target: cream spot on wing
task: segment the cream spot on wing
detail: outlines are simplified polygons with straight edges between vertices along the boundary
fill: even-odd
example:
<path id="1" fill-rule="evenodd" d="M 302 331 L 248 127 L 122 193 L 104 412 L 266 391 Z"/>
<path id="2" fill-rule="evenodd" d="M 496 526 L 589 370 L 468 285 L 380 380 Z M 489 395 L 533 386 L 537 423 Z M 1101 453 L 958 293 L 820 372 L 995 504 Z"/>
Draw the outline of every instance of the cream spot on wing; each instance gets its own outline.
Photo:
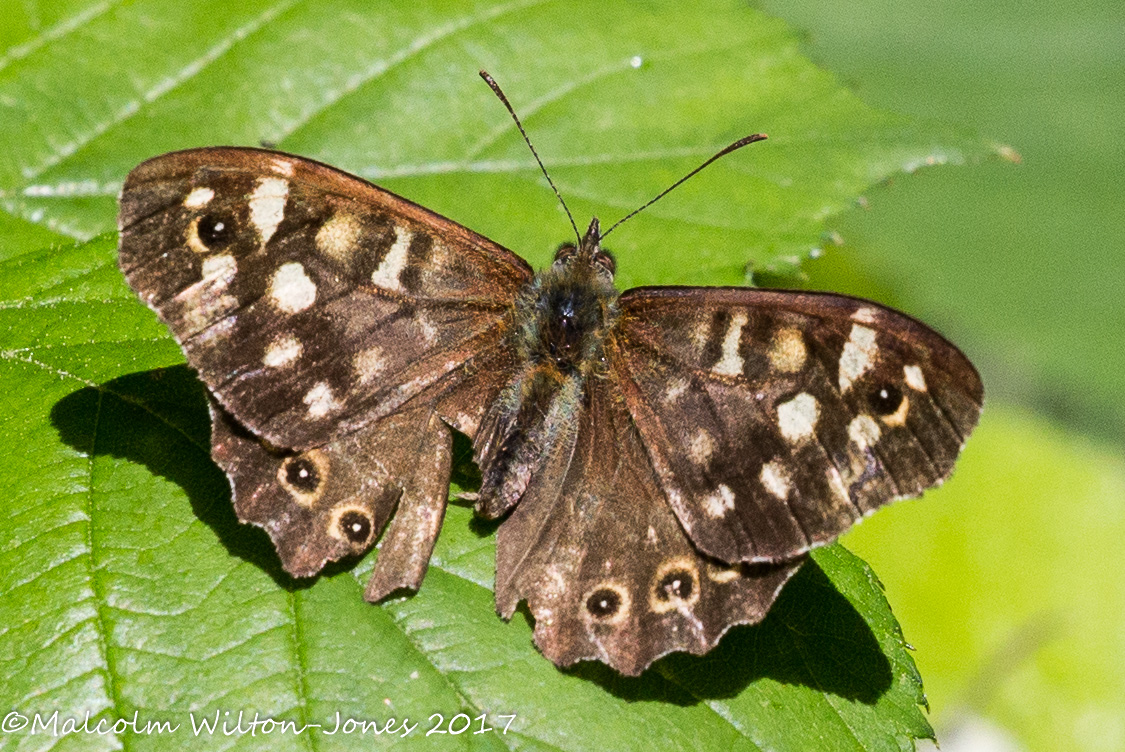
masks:
<path id="1" fill-rule="evenodd" d="M 916 391 L 923 392 L 927 391 L 927 387 L 923 373 L 920 367 L 916 365 L 908 365 L 904 367 L 904 375 L 906 384 L 912 389 Z"/>
<path id="2" fill-rule="evenodd" d="M 775 369 L 787 373 L 797 372 L 804 366 L 807 355 L 807 350 L 801 332 L 793 328 L 782 328 L 775 333 L 769 355 L 771 363 Z"/>
<path id="3" fill-rule="evenodd" d="M 839 361 L 839 385 L 841 392 L 846 392 L 855 380 L 872 367 L 877 352 L 876 335 L 874 330 L 855 324 L 851 330 L 849 341 L 845 345 Z"/>
<path id="4" fill-rule="evenodd" d="M 430 265 L 437 268 L 444 268 L 453 263 L 456 254 L 451 252 L 449 247 L 438 237 L 434 237 L 429 255 L 430 259 Z"/>
<path id="5" fill-rule="evenodd" d="M 203 281 L 211 284 L 215 287 L 227 287 L 237 272 L 237 264 L 233 256 L 226 254 L 219 254 L 204 259 L 201 270 Z"/>
<path id="6" fill-rule="evenodd" d="M 429 319 L 419 314 L 415 316 L 415 324 L 418 326 L 424 342 L 427 344 L 432 344 L 436 341 L 438 332 L 436 326 Z"/>
<path id="7" fill-rule="evenodd" d="M 353 363 L 356 372 L 362 383 L 367 383 L 381 374 L 386 367 L 383 349 L 377 345 L 361 351 L 354 356 Z"/>
<path id="8" fill-rule="evenodd" d="M 691 439 L 689 446 L 689 455 L 693 462 L 699 465 L 704 465 L 710 460 L 715 448 L 714 441 L 709 432 L 702 428 L 699 428 Z"/>
<path id="9" fill-rule="evenodd" d="M 739 578 L 741 575 L 740 567 L 733 567 L 721 569 L 708 569 L 708 579 L 719 584 L 724 584 Z"/>
<path id="10" fill-rule="evenodd" d="M 412 235 L 409 231 L 401 227 L 395 227 L 396 240 L 378 267 L 372 274 L 371 282 L 379 287 L 391 290 L 401 290 L 399 279 L 405 265 Z"/>
<path id="11" fill-rule="evenodd" d="M 860 307 L 851 316 L 852 320 L 868 324 L 875 324 L 877 313 L 876 309 L 869 307 Z"/>
<path id="12" fill-rule="evenodd" d="M 557 563 L 552 563 L 545 572 L 546 576 L 540 586 L 540 593 L 541 597 L 547 600 L 556 601 L 564 597 L 567 591 L 567 583 L 566 576 L 564 572 Z M 554 609 L 544 609 L 545 614 L 549 617 Z"/>
<path id="13" fill-rule="evenodd" d="M 457 430 L 471 435 L 476 433 L 479 426 L 477 420 L 474 416 L 467 413 L 459 413 L 453 418 L 454 426 Z"/>
<path id="14" fill-rule="evenodd" d="M 183 203 L 185 208 L 193 209 L 197 209 L 207 205 L 215 196 L 213 189 L 206 187 L 199 187 L 192 190 L 185 199 Z"/>
<path id="15" fill-rule="evenodd" d="M 234 257 L 228 254 L 219 254 L 204 259 L 201 268 L 202 278 L 177 294 L 175 298 L 182 307 L 189 332 L 195 333 L 214 325 L 216 321 L 238 307 L 238 301 L 226 292 L 237 271 L 237 265 Z"/>
<path id="16" fill-rule="evenodd" d="M 810 394 L 802 392 L 790 400 L 777 406 L 778 426 L 783 436 L 790 442 L 794 442 L 804 439 L 813 435 L 819 415 L 819 406 L 815 398 Z"/>
<path id="17" fill-rule="evenodd" d="M 251 222 L 258 231 L 263 246 L 268 242 L 283 219 L 284 211 L 288 195 L 288 181 L 279 178 L 269 177 L 259 179 L 249 201 Z"/>
<path id="18" fill-rule="evenodd" d="M 759 477 L 762 484 L 770 493 L 779 499 L 783 500 L 787 499 L 791 488 L 791 481 L 788 473 L 782 464 L 776 459 L 763 464 Z"/>
<path id="19" fill-rule="evenodd" d="M 317 287 L 306 274 L 303 266 L 298 262 L 289 262 L 279 267 L 272 279 L 269 295 L 276 307 L 285 313 L 296 313 L 306 309 L 312 305 L 316 297 Z"/>
<path id="20" fill-rule="evenodd" d="M 441 374 L 429 373 L 430 374 L 423 373 L 396 387 L 394 400 L 388 403 L 396 406 L 421 391 L 421 389 L 439 378 Z"/>
<path id="21" fill-rule="evenodd" d="M 851 420 L 848 426 L 848 433 L 850 440 L 862 448 L 871 447 L 877 443 L 881 434 L 878 424 L 869 415 L 860 415 Z"/>
<path id="22" fill-rule="evenodd" d="M 703 508 L 707 515 L 713 518 L 718 518 L 723 516 L 729 511 L 734 508 L 735 497 L 733 492 L 726 484 L 720 484 L 715 492 L 703 497 L 702 502 Z"/>
<path id="23" fill-rule="evenodd" d="M 275 171 L 287 177 L 293 177 L 295 171 L 293 163 L 289 160 L 280 157 L 272 159 L 272 165 Z"/>
<path id="24" fill-rule="evenodd" d="M 347 263 L 353 258 L 361 231 L 361 226 L 357 218 L 347 213 L 340 213 L 331 218 L 321 226 L 317 233 L 315 242 L 319 251 L 325 255 L 341 263 Z"/>
<path id="25" fill-rule="evenodd" d="M 850 496 L 839 471 L 835 466 L 830 466 L 828 472 L 829 487 L 839 497 L 846 501 L 850 500 Z"/>
<path id="26" fill-rule="evenodd" d="M 731 376 L 741 375 L 745 363 L 739 353 L 739 347 L 743 328 L 747 322 L 747 314 L 743 311 L 738 311 L 732 317 L 722 345 L 722 355 L 720 359 L 711 369 L 716 374 Z"/>
<path id="27" fill-rule="evenodd" d="M 690 385 L 689 380 L 682 378 L 676 378 L 670 384 L 664 394 L 664 403 L 671 404 L 675 402 L 686 392 Z"/>
<path id="28" fill-rule="evenodd" d="M 695 326 L 691 329 L 690 334 L 692 341 L 695 346 L 696 351 L 701 351 L 707 346 L 710 335 L 710 329 L 709 324 L 698 320 L 693 322 Z"/>
<path id="29" fill-rule="evenodd" d="M 331 388 L 326 382 L 318 382 L 306 394 L 303 400 L 308 407 L 308 413 L 310 417 L 317 418 L 322 417 L 336 410 L 339 406 Z"/>
<path id="30" fill-rule="evenodd" d="M 290 364 L 298 358 L 302 351 L 302 345 L 296 337 L 290 334 L 282 334 L 273 340 L 268 347 L 263 358 L 263 364 L 272 368 L 277 368 Z"/>
<path id="31" fill-rule="evenodd" d="M 659 539 L 654 527 L 650 525 L 647 530 L 646 541 L 648 545 L 655 547 L 659 545 Z"/>

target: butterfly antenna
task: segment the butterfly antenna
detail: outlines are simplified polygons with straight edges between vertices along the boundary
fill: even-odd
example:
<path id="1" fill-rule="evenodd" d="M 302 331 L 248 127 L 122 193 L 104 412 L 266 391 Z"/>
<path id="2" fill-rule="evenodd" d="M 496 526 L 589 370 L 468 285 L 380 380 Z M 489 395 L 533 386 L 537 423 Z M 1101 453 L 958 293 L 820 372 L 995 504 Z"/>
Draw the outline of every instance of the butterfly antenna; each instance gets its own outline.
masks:
<path id="1" fill-rule="evenodd" d="M 754 142 L 765 140 L 768 135 L 759 133 L 747 136 L 738 140 L 724 148 L 649 201 L 613 224 L 608 230 L 601 234 L 602 240 L 616 228 L 662 198 L 715 161 L 724 156 Z"/>
<path id="2" fill-rule="evenodd" d="M 479 74 L 508 110 L 515 123 L 543 173 L 567 215 L 578 240 L 579 247 L 582 242 L 582 237 L 570 211 L 531 142 L 514 109 L 497 83 L 487 71 L 480 69 Z"/>

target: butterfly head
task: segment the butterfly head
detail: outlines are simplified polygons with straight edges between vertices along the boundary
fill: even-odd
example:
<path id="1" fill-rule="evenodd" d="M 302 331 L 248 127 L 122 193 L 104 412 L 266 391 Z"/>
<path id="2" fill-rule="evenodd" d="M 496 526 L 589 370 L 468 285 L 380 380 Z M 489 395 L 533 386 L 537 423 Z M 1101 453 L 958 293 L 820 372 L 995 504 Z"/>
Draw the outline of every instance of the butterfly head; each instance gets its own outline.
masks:
<path id="1" fill-rule="evenodd" d="M 560 270 L 567 268 L 575 269 L 575 265 L 590 268 L 599 276 L 610 282 L 613 281 L 616 268 L 614 255 L 600 246 L 601 237 L 599 219 L 593 218 L 580 244 L 566 243 L 560 245 L 556 252 L 553 265 L 555 269 Z"/>
<path id="2" fill-rule="evenodd" d="M 600 247 L 599 223 L 595 218 L 579 244 L 565 243 L 558 248 L 553 264 L 539 273 L 516 304 L 522 309 L 518 318 L 524 325 L 521 329 L 521 349 L 531 362 L 547 364 L 561 374 L 585 370 L 599 360 L 602 343 L 616 316 L 616 300 L 619 294 L 614 285 L 615 260 L 611 254 Z"/>

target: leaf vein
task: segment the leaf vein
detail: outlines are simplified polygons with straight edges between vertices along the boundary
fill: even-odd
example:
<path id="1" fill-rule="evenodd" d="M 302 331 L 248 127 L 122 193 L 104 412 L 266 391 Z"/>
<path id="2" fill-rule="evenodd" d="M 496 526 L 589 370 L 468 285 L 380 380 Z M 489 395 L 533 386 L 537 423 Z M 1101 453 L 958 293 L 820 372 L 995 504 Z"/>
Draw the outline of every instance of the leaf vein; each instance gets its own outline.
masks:
<path id="1" fill-rule="evenodd" d="M 114 0 L 114 2 L 104 2 L 92 5 L 85 9 L 56 23 L 20 44 L 12 47 L 6 55 L 0 57 L 0 72 L 11 64 L 26 57 L 49 44 L 58 40 L 102 15 L 108 12 L 114 7 L 121 4 L 125 0 Z"/>
<path id="2" fill-rule="evenodd" d="M 273 19 L 301 0 L 284 0 L 271 6 L 254 19 L 220 40 L 204 53 L 142 94 L 140 98 L 128 101 L 106 120 L 97 124 L 71 142 L 60 146 L 53 155 L 34 167 L 24 167 L 23 171 L 28 180 L 34 180 L 50 169 L 57 166 L 98 137 L 140 113 L 144 105 L 150 104 L 172 91 L 207 67 L 227 54 L 240 43 L 262 30 Z"/>

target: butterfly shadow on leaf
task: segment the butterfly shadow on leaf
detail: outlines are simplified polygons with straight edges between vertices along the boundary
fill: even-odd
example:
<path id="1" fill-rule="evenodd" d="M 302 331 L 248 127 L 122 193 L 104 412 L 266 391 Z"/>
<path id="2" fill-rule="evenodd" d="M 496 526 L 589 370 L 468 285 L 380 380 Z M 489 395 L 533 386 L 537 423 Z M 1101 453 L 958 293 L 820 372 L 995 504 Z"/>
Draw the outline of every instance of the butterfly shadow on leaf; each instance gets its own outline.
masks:
<path id="1" fill-rule="evenodd" d="M 96 386 L 84 387 L 56 402 L 49 417 L 64 443 L 87 455 L 115 457 L 145 466 L 152 474 L 163 477 L 181 487 L 190 501 L 194 515 L 212 529 L 229 553 L 262 569 L 283 589 L 296 590 L 311 586 L 315 580 L 298 580 L 285 572 L 264 530 L 239 523 L 230 501 L 230 488 L 226 477 L 210 458 L 210 420 L 204 388 L 186 364 L 125 375 Z M 350 566 L 353 562 L 345 562 L 334 566 Z"/>

